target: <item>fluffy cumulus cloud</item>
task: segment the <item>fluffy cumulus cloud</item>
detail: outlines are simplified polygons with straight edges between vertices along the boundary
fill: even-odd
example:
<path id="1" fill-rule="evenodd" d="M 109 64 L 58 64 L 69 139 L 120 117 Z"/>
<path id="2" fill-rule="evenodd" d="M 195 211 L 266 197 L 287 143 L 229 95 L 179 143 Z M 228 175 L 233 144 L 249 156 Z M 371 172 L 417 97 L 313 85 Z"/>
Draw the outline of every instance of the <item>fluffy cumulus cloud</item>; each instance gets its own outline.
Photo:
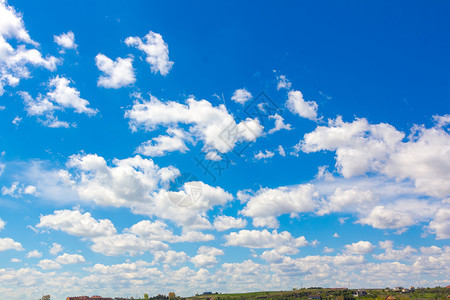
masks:
<path id="1" fill-rule="evenodd" d="M 375 206 L 368 214 L 368 215 L 362 218 L 358 221 L 359 223 L 369 225 L 375 228 L 382 229 L 388 229 L 386 228 L 397 229 L 402 228 L 413 225 L 417 222 L 412 215 L 407 212 L 400 210 L 393 210 L 389 209 L 384 206 Z"/>
<path id="2" fill-rule="evenodd" d="M 154 260 L 159 263 L 173 266 L 181 264 L 187 261 L 189 257 L 188 256 L 185 252 L 178 252 L 171 250 L 167 251 L 155 251 L 153 254 Z"/>
<path id="3" fill-rule="evenodd" d="M 33 250 L 31 251 L 27 254 L 27 258 L 38 258 L 42 257 L 42 253 L 37 250 Z"/>
<path id="4" fill-rule="evenodd" d="M 279 223 L 276 217 L 286 214 L 290 214 L 291 217 L 295 217 L 300 213 L 314 211 L 317 205 L 318 192 L 317 192 L 312 184 L 304 184 L 306 185 L 301 185 L 286 187 L 280 187 L 275 189 L 263 188 L 253 193 L 251 192 L 240 192 L 238 196 L 240 197 L 241 201 L 246 201 L 246 204 L 241 213 L 245 216 L 253 218 L 253 226 L 265 226 L 275 228 L 279 226 Z"/>
<path id="5" fill-rule="evenodd" d="M 54 42 L 58 45 L 63 49 L 62 52 L 65 49 L 75 49 L 79 46 L 75 43 L 75 36 L 73 32 L 71 31 L 66 32 L 68 33 L 63 33 L 60 35 L 54 35 Z"/>
<path id="6" fill-rule="evenodd" d="M 285 75 L 279 75 L 281 76 L 277 76 L 277 90 L 284 89 L 290 90 L 289 89 L 291 88 L 292 84 L 287 78 Z"/>
<path id="7" fill-rule="evenodd" d="M 4 229 L 6 224 L 7 223 L 0 218 L 0 231 Z"/>
<path id="8" fill-rule="evenodd" d="M 275 121 L 275 127 L 269 130 L 268 133 L 271 134 L 284 129 L 284 130 L 288 130 L 288 131 L 292 129 L 292 126 L 289 124 L 285 124 L 284 122 L 284 118 L 278 114 L 274 114 L 276 115 L 269 116 L 269 119 L 274 119 Z"/>
<path id="9" fill-rule="evenodd" d="M 238 246 L 250 248 L 278 248 L 284 246 L 292 248 L 303 247 L 308 244 L 304 236 L 297 238 L 293 237 L 290 232 L 285 231 L 278 233 L 275 229 L 271 232 L 265 229 L 261 231 L 257 230 L 241 230 L 238 232 L 233 232 L 225 236 L 226 242 L 225 246 Z"/>
<path id="10" fill-rule="evenodd" d="M 288 94 L 288 99 L 286 103 L 287 108 L 293 113 L 305 118 L 312 120 L 316 120 L 318 113 L 317 114 L 318 107 L 317 103 L 313 101 L 304 101 L 303 94 L 299 91 L 290 91 Z"/>
<path id="11" fill-rule="evenodd" d="M 332 212 L 353 211 L 357 211 L 362 212 L 366 211 L 371 208 L 376 204 L 378 199 L 372 191 L 368 190 L 361 190 L 356 186 L 352 188 L 344 190 L 339 187 L 335 190 L 334 194 L 328 197 L 328 201 L 324 202 L 321 209 L 317 212 L 320 214 L 324 214 Z"/>
<path id="12" fill-rule="evenodd" d="M 274 152 L 267 150 L 264 151 L 266 152 L 262 152 L 261 149 L 259 152 L 254 154 L 254 159 L 258 160 L 272 158 L 275 154 Z"/>
<path id="13" fill-rule="evenodd" d="M 448 208 L 442 208 L 437 211 L 437 212 L 432 222 L 430 222 L 429 227 L 432 231 L 432 232 L 436 234 L 437 239 L 450 239 L 450 209 Z"/>
<path id="14" fill-rule="evenodd" d="M 361 241 L 347 245 L 345 245 L 345 251 L 350 254 L 358 254 L 362 255 L 370 253 L 374 251 L 375 246 L 370 243 L 371 242 L 365 241 Z"/>
<path id="15" fill-rule="evenodd" d="M 54 192 L 65 194 L 76 193 L 71 196 L 74 201 L 81 201 L 85 203 L 94 203 L 101 206 L 123 207 L 128 208 L 134 213 L 169 220 L 189 231 L 212 228 L 206 213 L 217 206 L 223 206 L 232 200 L 233 196 L 220 187 L 214 187 L 199 181 L 183 182 L 169 190 L 170 185 L 180 174 L 179 170 L 171 166 L 162 169 L 150 159 L 145 159 L 139 156 L 122 159 L 115 159 L 109 163 L 103 157 L 93 154 L 80 154 L 71 156 L 67 164 L 67 169 L 55 170 L 45 173 L 52 178 L 51 191 L 47 191 L 43 186 L 42 193 L 51 197 L 55 197 Z M 38 173 L 46 172 L 42 170 Z"/>
<path id="16" fill-rule="evenodd" d="M 197 250 L 197 255 L 191 258 L 191 262 L 194 263 L 195 266 L 199 268 L 212 268 L 218 263 L 217 256 L 224 255 L 224 251 L 214 247 L 202 246 Z"/>
<path id="17" fill-rule="evenodd" d="M 209 241 L 214 239 L 213 235 L 195 231 L 186 231 L 181 235 L 174 235 L 172 230 L 162 221 L 152 221 L 145 220 L 135 224 L 129 228 L 125 228 L 122 233 L 118 233 L 111 221 L 106 219 L 98 220 L 92 217 L 90 213 L 82 213 L 76 210 L 72 211 L 66 210 L 61 211 L 55 211 L 52 215 L 41 216 L 41 220 L 37 227 L 62 231 L 74 236 L 90 239 L 90 246 L 91 250 L 108 256 L 127 255 L 135 256 L 149 251 L 154 252 L 159 251 L 168 250 L 168 246 L 165 242 L 175 243 L 182 242 L 188 242 Z M 76 255 L 70 255 L 66 253 L 57 257 L 54 261 L 60 264 L 79 263 L 84 262 L 84 258 Z M 57 255 L 63 249 L 59 244 L 54 243 L 50 251 L 53 255 Z"/>
<path id="18" fill-rule="evenodd" d="M 166 154 L 166 153 L 178 151 L 184 153 L 189 150 L 185 143 L 185 140 L 190 140 L 189 133 L 187 133 L 182 130 L 175 128 L 170 128 L 166 131 L 168 135 L 161 135 L 141 144 L 137 149 L 136 152 L 144 155 L 152 157 L 157 156 L 162 156 Z"/>
<path id="19" fill-rule="evenodd" d="M 97 84 L 100 87 L 117 89 L 123 87 L 133 84 L 136 80 L 132 64 L 134 59 L 130 57 L 126 58 L 121 58 L 119 57 L 114 61 L 105 55 L 100 53 L 95 57 L 95 61 L 97 68 L 104 74 L 99 77 Z"/>
<path id="20" fill-rule="evenodd" d="M 56 255 L 61 252 L 63 251 L 63 249 L 62 245 L 59 244 L 55 242 L 56 243 L 53 243 L 49 250 L 50 254 L 55 255 Z"/>
<path id="21" fill-rule="evenodd" d="M 253 97 L 251 93 L 244 88 L 235 90 L 231 99 L 232 100 L 243 105 Z"/>
<path id="22" fill-rule="evenodd" d="M 4 93 L 5 86 L 10 86 L 14 87 L 18 85 L 21 79 L 31 77 L 30 66 L 37 67 L 42 67 L 51 71 L 55 70 L 60 61 L 53 56 L 43 57 L 40 51 L 34 48 L 39 45 L 37 42 L 33 41 L 25 27 L 21 14 L 17 12 L 12 6 L 9 6 L 6 0 L 0 1 L 0 96 Z"/>
<path id="23" fill-rule="evenodd" d="M 151 31 L 145 36 L 143 41 L 140 37 L 129 37 L 125 39 L 125 44 L 129 46 L 134 47 L 142 51 L 146 54 L 146 61 L 150 64 L 152 73 L 160 72 L 161 75 L 166 76 L 169 72 L 175 62 L 169 61 L 169 51 L 167 43 L 165 43 L 161 35 L 157 33 Z"/>
<path id="24" fill-rule="evenodd" d="M 172 101 L 162 102 L 152 95 L 149 101 L 138 98 L 131 109 L 127 111 L 125 115 L 130 121 L 130 126 L 134 132 L 140 128 L 150 132 L 157 129 L 161 126 L 172 127 L 182 124 L 189 126 L 189 131 L 193 137 L 203 141 L 205 151 L 216 150 L 222 153 L 231 151 L 237 143 L 255 141 L 258 137 L 262 135 L 263 128 L 260 124 L 258 119 L 254 119 L 248 118 L 237 123 L 230 113 L 229 113 L 224 105 L 214 106 L 209 102 L 205 100 L 197 100 L 193 98 L 188 98 L 185 105 L 177 102 Z"/>
<path id="25" fill-rule="evenodd" d="M 56 76 L 49 81 L 47 85 L 49 91 L 45 95 L 39 94 L 35 99 L 27 92 L 23 91 L 19 93 L 24 102 L 27 113 L 31 116 L 44 117 L 44 119 L 39 119 L 43 125 L 50 127 L 69 127 L 68 123 L 63 121 L 59 121 L 55 113 L 67 109 L 73 109 L 76 113 L 83 114 L 90 116 L 97 114 L 97 110 L 88 107 L 89 103 L 87 100 L 80 97 L 80 93 L 76 88 L 69 86 L 71 84 L 71 80 L 64 77 Z"/>
<path id="26" fill-rule="evenodd" d="M 106 219 L 102 220 L 97 220 L 91 216 L 89 212 L 84 213 L 84 214 L 77 210 L 72 211 L 70 210 L 59 210 L 49 215 L 41 216 L 40 221 L 37 225 L 37 228 L 50 229 L 63 231 L 71 235 L 82 237 L 111 236 L 117 232 L 112 222 Z M 55 249 L 54 253 L 60 252 Z"/>
<path id="27" fill-rule="evenodd" d="M 82 255 L 76 254 L 72 254 L 64 253 L 56 258 L 55 261 L 60 264 L 65 265 L 74 264 L 78 264 L 85 263 L 85 259 Z"/>
<path id="28" fill-rule="evenodd" d="M 375 172 L 399 179 L 409 179 L 413 181 L 418 191 L 436 197 L 445 197 L 450 195 L 450 136 L 447 130 L 442 127 L 447 124 L 436 117 L 438 125 L 429 129 L 422 126 L 414 126 L 408 140 L 404 142 L 405 134 L 397 130 L 393 126 L 384 123 L 376 124 L 371 124 L 365 119 L 357 119 L 350 123 L 344 122 L 341 117 L 328 121 L 328 126 L 318 126 L 313 132 L 305 134 L 303 140 L 298 144 L 298 148 L 307 153 L 324 150 L 336 152 L 336 165 L 340 173 L 347 178 L 371 172 Z"/>
<path id="29" fill-rule="evenodd" d="M 220 216 L 215 217 L 214 222 L 214 228 L 218 231 L 225 231 L 234 228 L 243 228 L 247 226 L 247 221 L 241 218 L 235 218 L 231 216 L 220 215 Z"/>
<path id="30" fill-rule="evenodd" d="M 38 264 L 39 267 L 43 270 L 50 270 L 61 269 L 62 267 L 60 264 L 52 260 L 48 259 L 42 259 Z"/>
<path id="31" fill-rule="evenodd" d="M 385 241 L 381 241 L 379 244 L 380 246 L 384 251 L 385 252 L 377 255 L 373 255 L 376 259 L 380 260 L 403 261 L 407 260 L 411 260 L 415 257 L 415 253 L 418 251 L 409 245 L 401 249 L 394 249 L 393 242 L 389 240 Z"/>
<path id="32" fill-rule="evenodd" d="M 4 186 L 2 187 L 1 191 L 2 195 L 6 196 L 7 195 L 11 197 L 18 198 L 23 196 L 24 195 L 32 195 L 36 196 L 39 195 L 37 191 L 35 186 L 31 185 L 27 186 L 18 182 L 13 182 L 10 187 Z"/>
<path id="33" fill-rule="evenodd" d="M 23 251 L 24 249 L 21 244 L 22 243 L 17 242 L 10 238 L 0 238 L 0 252 L 7 251 L 5 250 L 10 250 Z"/>

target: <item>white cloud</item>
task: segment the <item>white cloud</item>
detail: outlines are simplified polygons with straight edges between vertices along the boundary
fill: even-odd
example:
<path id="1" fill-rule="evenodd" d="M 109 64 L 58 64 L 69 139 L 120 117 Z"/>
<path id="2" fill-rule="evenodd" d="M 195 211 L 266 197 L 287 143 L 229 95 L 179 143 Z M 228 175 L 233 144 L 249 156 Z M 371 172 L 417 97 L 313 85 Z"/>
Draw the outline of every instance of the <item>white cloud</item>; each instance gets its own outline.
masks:
<path id="1" fill-rule="evenodd" d="M 67 165 L 72 168 L 76 174 L 73 178 L 77 180 L 76 187 L 79 194 L 82 199 L 89 200 L 101 205 L 116 206 L 127 206 L 135 202 L 147 202 L 151 192 L 156 191 L 161 180 L 158 173 L 161 169 L 150 159 L 144 159 L 139 156 L 128 158 L 121 160 L 117 159 L 113 160 L 114 166 L 108 166 L 104 158 L 94 154 L 82 154 L 71 156 Z"/>
<path id="2" fill-rule="evenodd" d="M 244 88 L 235 90 L 231 99 L 232 100 L 243 105 L 244 104 L 253 97 L 251 93 Z"/>
<path id="3" fill-rule="evenodd" d="M 5 250 L 10 250 L 23 251 L 24 250 L 21 244 L 22 243 L 17 242 L 10 238 L 0 238 L 0 252 L 7 251 Z"/>
<path id="4" fill-rule="evenodd" d="M 403 142 L 405 134 L 396 130 L 393 126 L 383 123 L 370 125 L 366 119 L 357 119 L 351 123 L 342 122 L 342 118 L 338 117 L 334 120 L 329 120 L 328 126 L 319 126 L 312 132 L 305 135 L 303 141 L 296 146 L 307 153 L 325 150 L 336 152 L 336 165 L 340 173 L 346 178 L 352 177 L 370 172 L 376 172 L 399 180 L 408 179 L 413 181 L 418 192 L 437 197 L 445 197 L 450 195 L 450 135 L 443 127 L 446 123 L 442 120 L 439 126 L 428 128 L 421 126 L 414 126 L 407 142 Z M 438 116 L 434 116 L 439 120 Z"/>
<path id="5" fill-rule="evenodd" d="M 323 203 L 322 208 L 318 212 L 319 215 L 323 214 L 327 214 L 332 212 L 353 211 L 366 211 L 370 208 L 374 206 L 378 200 L 374 194 L 369 190 L 360 190 L 356 185 L 352 189 L 348 189 L 344 190 L 339 187 L 335 190 L 334 194 L 328 197 L 328 201 Z"/>
<path id="6" fill-rule="evenodd" d="M 55 261 L 60 264 L 64 265 L 73 264 L 78 264 L 85 263 L 85 259 L 82 255 L 76 254 L 72 254 L 64 253 L 56 258 Z"/>
<path id="7" fill-rule="evenodd" d="M 125 43 L 126 45 L 135 47 L 143 52 L 147 55 L 146 60 L 151 66 L 151 71 L 154 73 L 160 72 L 161 75 L 166 76 L 171 69 L 174 63 L 171 61 L 169 61 L 169 54 L 168 45 L 164 41 L 161 35 L 157 33 L 150 31 L 145 37 L 145 42 L 143 42 L 141 38 L 137 37 L 130 37 L 126 38 Z"/>
<path id="8" fill-rule="evenodd" d="M 443 250 L 439 247 L 435 246 L 432 246 L 428 247 L 420 247 L 420 251 L 425 255 L 432 255 L 439 254 L 443 253 Z"/>
<path id="9" fill-rule="evenodd" d="M 323 252 L 329 254 L 327 253 L 331 253 L 335 251 L 333 248 L 325 247 L 323 248 Z"/>
<path id="10" fill-rule="evenodd" d="M 173 266 L 181 264 L 187 261 L 189 257 L 188 256 L 185 252 L 178 252 L 171 250 L 167 251 L 157 251 L 153 252 L 154 260 L 159 263 L 171 265 Z"/>
<path id="11" fill-rule="evenodd" d="M 66 32 L 68 33 L 62 33 L 60 36 L 54 35 L 54 42 L 64 49 L 76 49 L 78 45 L 75 42 L 75 37 L 73 32 L 71 31 Z"/>
<path id="12" fill-rule="evenodd" d="M 277 90 L 284 89 L 290 90 L 292 83 L 287 79 L 285 75 L 279 75 L 281 76 L 277 76 Z"/>
<path id="13" fill-rule="evenodd" d="M 86 107 L 90 104 L 87 100 L 80 98 L 80 92 L 74 88 L 69 86 L 70 80 L 64 77 L 56 76 L 49 81 L 48 87 L 50 88 L 50 92 L 47 93 L 47 95 L 50 100 L 64 108 L 72 108 L 78 113 L 84 113 L 88 115 L 94 115 L 98 112 L 93 109 Z"/>
<path id="14" fill-rule="evenodd" d="M 351 254 L 357 254 L 362 255 L 370 253 L 374 251 L 375 246 L 370 243 L 371 242 L 365 241 L 361 241 L 347 245 L 345 245 L 345 252 Z"/>
<path id="15" fill-rule="evenodd" d="M 0 218 L 0 231 L 4 229 L 6 224 L 7 223 Z"/>
<path id="16" fill-rule="evenodd" d="M 445 114 L 447 115 L 441 115 L 443 116 L 438 115 L 434 115 L 433 118 L 436 123 L 437 127 L 441 128 L 446 126 L 450 125 L 450 114 Z"/>
<path id="17" fill-rule="evenodd" d="M 260 150 L 259 152 L 254 154 L 254 159 L 260 160 L 263 159 L 272 158 L 274 156 L 274 152 L 267 150 L 266 149 L 264 153 Z"/>
<path id="18" fill-rule="evenodd" d="M 35 186 L 30 185 L 26 186 L 23 184 L 18 183 L 20 182 L 13 182 L 9 188 L 5 186 L 2 187 L 1 192 L 2 190 L 2 195 L 8 195 L 12 197 L 17 198 L 21 197 L 25 194 L 26 195 L 34 195 L 34 196 L 38 195 L 37 191 Z"/>
<path id="19" fill-rule="evenodd" d="M 38 258 L 42 257 L 42 253 L 37 250 L 33 250 L 31 251 L 27 254 L 27 258 Z"/>
<path id="20" fill-rule="evenodd" d="M 334 233 L 333 236 L 335 238 L 339 238 L 340 237 L 338 233 Z"/>
<path id="21" fill-rule="evenodd" d="M 104 158 L 94 154 L 71 155 L 67 165 L 69 170 L 52 171 L 51 177 L 57 177 L 52 180 L 57 182 L 57 186 L 69 192 L 76 191 L 78 195 L 74 195 L 75 199 L 79 201 L 93 202 L 99 205 L 130 208 L 133 213 L 166 219 L 172 221 L 187 231 L 212 228 L 205 213 L 215 206 L 222 206 L 229 202 L 234 197 L 219 187 L 213 187 L 197 181 L 191 182 L 186 182 L 176 190 L 168 191 L 166 189 L 168 184 L 181 174 L 175 167 L 160 168 L 150 159 L 144 159 L 138 156 L 122 159 L 114 159 L 110 166 Z M 180 205 L 181 198 L 187 201 L 192 200 L 186 205 Z M 49 193 L 39 186 L 43 195 Z M 197 193 L 192 195 L 194 185 Z"/>
<path id="22" fill-rule="evenodd" d="M 381 241 L 379 242 L 380 246 L 380 248 L 384 249 L 384 253 L 382 253 L 378 255 L 373 255 L 373 257 L 379 260 L 390 260 L 395 261 L 410 260 L 414 257 L 413 256 L 417 251 L 417 250 L 408 245 L 408 246 L 398 250 L 393 248 L 393 242 L 388 240 L 386 241 Z"/>
<path id="23" fill-rule="evenodd" d="M 8 85 L 13 87 L 18 85 L 21 79 L 30 77 L 30 71 L 28 67 L 30 65 L 38 67 L 43 67 L 53 72 L 60 60 L 52 56 L 44 58 L 40 52 L 36 49 L 27 49 L 26 44 L 37 47 L 39 44 L 31 39 L 26 29 L 20 13 L 16 12 L 14 8 L 8 5 L 6 1 L 0 1 L 0 95 L 4 94 L 4 87 Z M 6 40 L 15 39 L 17 43 L 16 49 L 13 46 L 15 42 L 11 44 Z"/>
<path id="24" fill-rule="evenodd" d="M 435 232 L 437 240 L 438 239 L 450 239 L 450 209 L 448 208 L 442 208 L 437 211 L 437 212 L 432 222 L 430 222 L 429 227 L 434 234 Z"/>
<path id="25" fill-rule="evenodd" d="M 13 125 L 18 126 L 20 123 L 22 119 L 23 118 L 21 118 L 18 116 L 17 116 L 13 119 L 12 124 L 15 124 Z"/>
<path id="26" fill-rule="evenodd" d="M 168 226 L 164 222 L 157 220 L 153 222 L 148 220 L 144 220 L 135 224 L 128 229 L 125 229 L 124 231 L 146 239 L 162 241 L 173 242 L 190 242 L 209 241 L 214 239 L 214 235 L 193 231 L 189 231 L 183 232 L 183 234 L 179 236 L 173 234 L 172 230 L 169 230 Z"/>
<path id="27" fill-rule="evenodd" d="M 142 128 L 147 131 L 151 131 L 155 130 L 160 126 L 173 127 L 179 124 L 183 124 L 190 125 L 189 131 L 195 138 L 204 141 L 204 151 L 208 152 L 212 150 L 216 150 L 222 153 L 229 152 L 234 148 L 236 143 L 255 141 L 263 132 L 263 128 L 257 119 L 252 119 L 248 118 L 238 123 L 236 123 L 232 115 L 228 113 L 226 108 L 223 104 L 215 107 L 209 102 L 205 100 L 198 101 L 193 98 L 188 98 L 185 105 L 174 101 L 162 102 L 152 95 L 150 101 L 141 100 L 135 102 L 132 108 L 125 113 L 126 118 L 130 119 L 130 126 L 133 131 Z"/>
<path id="28" fill-rule="evenodd" d="M 284 122 L 284 118 L 277 114 L 274 115 L 270 116 L 269 115 L 269 119 L 275 119 L 275 127 L 269 130 L 268 134 L 270 134 L 274 133 L 283 129 L 288 130 L 288 131 L 292 129 L 292 126 L 289 124 L 285 124 Z"/>
<path id="29" fill-rule="evenodd" d="M 104 75 L 100 76 L 97 83 L 98 86 L 106 88 L 112 88 L 116 89 L 127 86 L 133 84 L 136 80 L 132 63 L 134 59 L 130 57 L 126 58 L 121 58 L 119 57 L 114 61 L 108 57 L 100 53 L 95 58 L 96 65 L 98 69 L 104 73 Z"/>
<path id="30" fill-rule="evenodd" d="M 393 229 L 403 228 L 415 224 L 416 222 L 411 214 L 403 211 L 395 211 L 391 209 L 386 209 L 385 206 L 375 206 L 368 214 L 368 215 L 362 218 L 358 221 L 359 223 L 369 225 L 375 228 L 384 229 L 390 228 Z"/>
<path id="31" fill-rule="evenodd" d="M 282 145 L 279 145 L 277 149 L 278 153 L 282 156 L 285 157 L 286 155 L 284 148 L 283 149 Z"/>
<path id="32" fill-rule="evenodd" d="M 29 93 L 23 91 L 19 93 L 24 102 L 27 113 L 31 116 L 45 116 L 45 120 L 40 120 L 45 126 L 54 128 L 61 127 L 69 127 L 68 123 L 66 122 L 59 121 L 57 116 L 53 115 L 57 111 L 61 111 L 67 108 L 72 108 L 77 113 L 83 113 L 91 116 L 97 114 L 97 110 L 88 107 L 89 103 L 87 100 L 80 98 L 80 92 L 75 88 L 68 86 L 71 82 L 70 80 L 64 77 L 57 76 L 48 81 L 48 87 L 50 91 L 44 95 L 40 94 L 34 99 Z"/>
<path id="33" fill-rule="evenodd" d="M 399 144 L 398 150 L 391 154 L 390 158 L 383 170 L 386 175 L 395 177 L 399 179 L 409 178 L 413 180 L 418 191 L 423 192 L 436 197 L 445 197 L 450 195 L 450 133 L 443 128 L 435 127 L 428 129 L 421 126 L 413 129 L 408 142 Z"/>
<path id="34" fill-rule="evenodd" d="M 226 242 L 225 246 L 238 246 L 250 248 L 278 248 L 282 246 L 286 246 L 294 248 L 306 246 L 308 243 L 303 235 L 298 238 L 294 238 L 289 232 L 285 231 L 278 233 L 275 229 L 271 232 L 265 229 L 261 231 L 257 230 L 241 230 L 238 232 L 233 232 L 225 236 Z"/>
<path id="35" fill-rule="evenodd" d="M 318 106 L 316 102 L 312 101 L 305 101 L 301 92 L 299 91 L 290 91 L 288 94 L 288 99 L 286 105 L 291 112 L 305 118 L 312 120 L 317 120 L 317 114 Z"/>
<path id="36" fill-rule="evenodd" d="M 60 230 L 72 235 L 80 237 L 87 237 L 110 236 L 116 233 L 116 229 L 110 220 L 105 219 L 97 221 L 97 220 L 93 218 L 89 212 L 84 213 L 84 214 L 77 210 L 72 211 L 68 210 L 56 210 L 53 214 L 42 216 L 41 215 L 39 224 L 37 224 L 36 228 L 46 228 L 56 230 Z"/>
<path id="37" fill-rule="evenodd" d="M 220 215 L 215 217 L 214 222 L 214 228 L 218 231 L 225 231 L 234 228 L 243 228 L 247 226 L 247 221 L 241 218 L 235 218 L 231 216 Z"/>
<path id="38" fill-rule="evenodd" d="M 52 255 L 57 255 L 58 253 L 63 251 L 63 249 L 62 245 L 61 245 L 57 243 L 53 243 L 49 251 Z"/>
<path id="39" fill-rule="evenodd" d="M 42 259 L 38 264 L 39 267 L 44 270 L 50 270 L 61 269 L 62 267 L 60 264 L 52 260 L 46 259 Z"/>
<path id="40" fill-rule="evenodd" d="M 274 189 L 263 188 L 256 192 L 252 193 L 240 193 L 241 198 L 245 194 L 248 199 L 246 205 L 242 211 L 242 215 L 253 218 L 253 226 L 265 226 L 273 228 L 278 227 L 278 220 L 275 218 L 284 214 L 289 214 L 294 218 L 298 213 L 314 211 L 317 205 L 317 201 L 318 193 L 312 184 L 304 184 L 306 185 L 301 185 L 286 187 L 281 187 Z"/>
<path id="41" fill-rule="evenodd" d="M 208 152 L 205 156 L 205 159 L 213 161 L 221 161 L 222 159 L 222 158 L 218 153 L 214 151 L 212 151 Z"/>
<path id="42" fill-rule="evenodd" d="M 20 259 L 15 258 L 11 258 L 10 262 L 15 263 L 19 263 L 23 261 Z"/>
<path id="43" fill-rule="evenodd" d="M 201 246 L 197 251 L 197 255 L 191 258 L 191 262 L 194 263 L 195 266 L 199 268 L 211 268 L 215 266 L 218 262 L 217 260 L 217 256 L 224 255 L 224 254 L 223 250 L 218 249 L 218 248 L 205 246 Z"/>
<path id="44" fill-rule="evenodd" d="M 147 251 L 159 251 L 168 249 L 168 245 L 160 241 L 155 241 L 142 238 L 136 236 L 132 234 L 125 233 L 108 236 L 104 236 L 96 237 L 92 238 L 92 242 L 91 249 L 92 251 L 101 253 L 108 256 L 114 256 L 127 254 L 133 256 L 140 254 L 142 254 Z"/>
<path id="45" fill-rule="evenodd" d="M 166 153 L 178 151 L 184 153 L 189 150 L 185 144 L 185 140 L 190 138 L 188 134 L 182 130 L 175 128 L 168 128 L 166 136 L 161 135 L 150 140 L 142 144 L 137 148 L 136 152 L 144 155 L 152 157 L 157 156 L 164 156 Z"/>

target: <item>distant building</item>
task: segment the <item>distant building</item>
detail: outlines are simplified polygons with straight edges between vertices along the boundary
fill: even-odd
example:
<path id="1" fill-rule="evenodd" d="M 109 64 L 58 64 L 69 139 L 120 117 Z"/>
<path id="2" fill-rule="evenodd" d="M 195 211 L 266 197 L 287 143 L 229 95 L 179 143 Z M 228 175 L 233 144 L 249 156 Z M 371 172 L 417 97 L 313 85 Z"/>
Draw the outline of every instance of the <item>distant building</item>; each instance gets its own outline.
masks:
<path id="1" fill-rule="evenodd" d="M 366 296 L 367 294 L 368 293 L 364 290 L 360 290 L 356 291 L 356 292 L 355 296 L 358 297 Z"/>

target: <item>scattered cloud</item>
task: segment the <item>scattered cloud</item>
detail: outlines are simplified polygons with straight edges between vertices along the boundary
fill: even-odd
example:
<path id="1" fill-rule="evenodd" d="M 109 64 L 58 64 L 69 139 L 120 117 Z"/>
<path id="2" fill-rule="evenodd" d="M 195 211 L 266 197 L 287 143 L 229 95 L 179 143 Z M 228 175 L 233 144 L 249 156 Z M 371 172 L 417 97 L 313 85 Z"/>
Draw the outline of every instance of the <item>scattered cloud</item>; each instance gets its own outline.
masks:
<path id="1" fill-rule="evenodd" d="M 134 47 L 142 51 L 146 54 L 146 61 L 150 64 L 152 73 L 160 72 L 161 75 L 166 76 L 169 72 L 175 62 L 169 61 L 169 54 L 168 45 L 164 41 L 161 35 L 157 33 L 151 31 L 144 37 L 145 41 L 144 41 L 139 37 L 129 37 L 125 39 L 125 44 L 129 46 Z"/>
<path id="2" fill-rule="evenodd" d="M 132 64 L 134 59 L 130 57 L 126 58 L 121 58 L 119 57 L 114 61 L 108 57 L 100 53 L 95 57 L 95 61 L 97 68 L 104 74 L 99 77 L 97 84 L 99 87 L 110 88 L 116 89 L 134 84 L 136 80 Z"/>
<path id="3" fill-rule="evenodd" d="M 275 153 L 271 151 L 267 150 L 264 151 L 266 152 L 259 151 L 259 152 L 254 154 L 254 159 L 260 160 L 263 159 L 271 158 L 273 157 Z"/>
<path id="4" fill-rule="evenodd" d="M 288 92 L 288 99 L 286 103 L 287 108 L 293 113 L 305 118 L 315 121 L 317 118 L 317 114 L 318 106 L 316 102 L 312 101 L 304 101 L 303 94 L 299 91 L 293 91 Z"/>
<path id="5" fill-rule="evenodd" d="M 253 97 L 251 93 L 244 88 L 235 90 L 231 99 L 232 100 L 243 105 L 244 104 Z"/>
<path id="6" fill-rule="evenodd" d="M 362 255 L 370 253 L 374 251 L 375 246 L 370 243 L 371 242 L 365 241 L 358 241 L 360 242 L 349 244 L 350 245 L 345 245 L 345 252 L 349 254 L 355 254 Z"/>
<path id="7" fill-rule="evenodd" d="M 42 253 L 37 250 L 33 250 L 31 251 L 27 254 L 27 258 L 38 258 L 42 257 Z"/>
<path id="8" fill-rule="evenodd" d="M 279 75 L 281 76 L 277 76 L 277 90 L 284 89 L 290 90 L 292 83 L 287 79 L 285 75 Z"/>
<path id="9" fill-rule="evenodd" d="M 207 152 L 214 150 L 223 153 L 231 151 L 235 147 L 236 143 L 255 141 L 258 137 L 262 135 L 263 129 L 258 120 L 249 118 L 238 123 L 234 119 L 232 115 L 228 112 L 224 105 L 214 106 L 209 102 L 205 100 L 197 100 L 193 98 L 188 98 L 185 105 L 174 101 L 162 102 L 152 95 L 150 101 L 143 100 L 135 102 L 132 108 L 125 113 L 126 118 L 130 120 L 130 126 L 133 131 L 141 128 L 147 131 L 152 131 L 161 126 L 166 126 L 171 128 L 180 124 L 190 125 L 189 131 L 196 140 L 202 140 L 204 143 L 204 151 Z"/>
<path id="10" fill-rule="evenodd" d="M 234 228 L 243 228 L 247 226 L 247 222 L 245 219 L 239 218 L 235 218 L 231 216 L 220 215 L 220 216 L 215 217 L 214 222 L 214 228 L 218 231 L 225 231 Z"/>
<path id="11" fill-rule="evenodd" d="M 63 53 L 65 49 L 73 49 L 75 50 L 78 46 L 75 42 L 75 36 L 73 32 L 71 31 L 66 32 L 68 33 L 62 33 L 60 36 L 54 35 L 54 42 L 62 48 L 61 52 L 62 51 Z"/>
<path id="12" fill-rule="evenodd" d="M 233 232 L 225 236 L 226 242 L 225 246 L 237 246 L 251 248 L 278 248 L 284 246 L 295 248 L 302 247 L 306 246 L 308 243 L 303 235 L 298 238 L 294 238 L 289 232 L 285 231 L 278 233 L 275 229 L 271 232 L 265 229 L 261 231 L 257 230 L 241 230 L 238 232 Z"/>
<path id="13" fill-rule="evenodd" d="M 10 238 L 0 238 L 0 252 L 7 251 L 5 250 L 10 250 L 23 251 L 24 249 L 21 244 L 22 243 L 17 242 Z"/>
<path id="14" fill-rule="evenodd" d="M 274 133 L 283 129 L 288 130 L 288 131 L 292 129 L 292 126 L 289 124 L 285 124 L 284 122 L 284 118 L 277 114 L 276 114 L 272 116 L 269 116 L 269 119 L 275 119 L 275 127 L 271 129 L 270 129 L 268 133 L 270 134 Z"/>

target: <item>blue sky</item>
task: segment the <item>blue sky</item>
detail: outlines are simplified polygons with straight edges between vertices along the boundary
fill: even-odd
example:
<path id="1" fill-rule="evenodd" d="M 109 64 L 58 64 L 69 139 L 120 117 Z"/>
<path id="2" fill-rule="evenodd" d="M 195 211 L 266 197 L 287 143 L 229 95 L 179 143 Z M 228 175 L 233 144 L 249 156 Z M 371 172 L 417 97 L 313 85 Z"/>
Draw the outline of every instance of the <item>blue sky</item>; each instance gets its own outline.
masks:
<path id="1" fill-rule="evenodd" d="M 148 1 L 40 2 L 0 0 L 0 292 L 12 299 L 37 299 L 45 292 L 60 300 L 70 295 L 132 296 L 173 292 L 180 295 L 190 295 L 208 290 L 221 292 L 290 289 L 301 286 L 350 287 L 438 286 L 449 285 L 450 235 L 450 151 L 448 86 L 450 81 L 449 3 L 399 2 L 272 2 Z"/>

